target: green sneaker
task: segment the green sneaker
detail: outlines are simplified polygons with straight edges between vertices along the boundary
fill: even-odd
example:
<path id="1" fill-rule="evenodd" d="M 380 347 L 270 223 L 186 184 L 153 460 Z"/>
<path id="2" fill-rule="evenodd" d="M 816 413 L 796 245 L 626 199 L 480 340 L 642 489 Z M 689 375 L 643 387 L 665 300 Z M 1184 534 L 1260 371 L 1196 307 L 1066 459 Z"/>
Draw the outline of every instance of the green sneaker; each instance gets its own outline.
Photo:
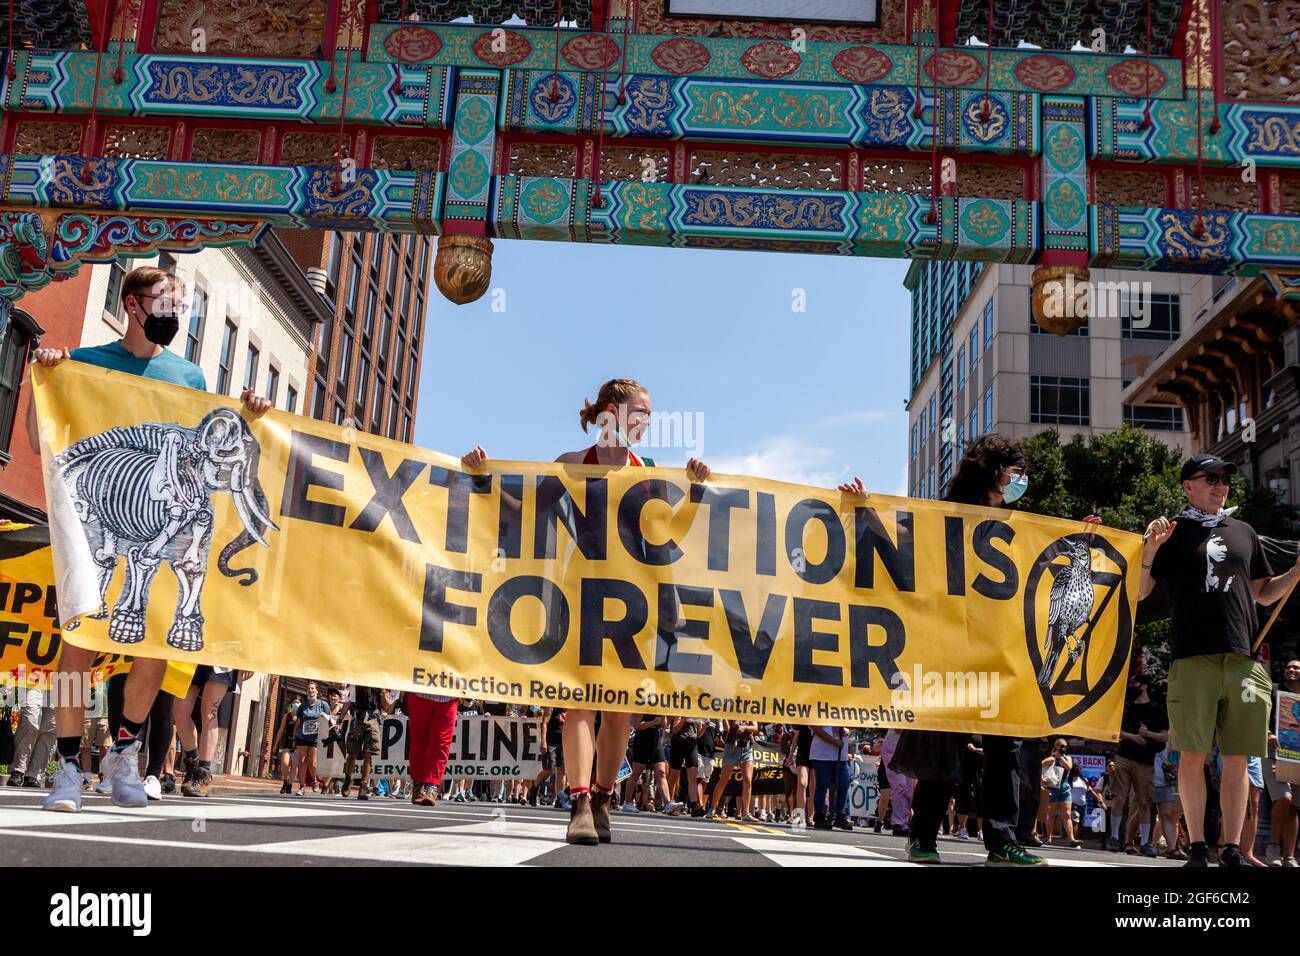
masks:
<path id="1" fill-rule="evenodd" d="M 937 849 L 924 849 L 916 840 L 909 843 L 907 859 L 910 862 L 921 864 L 939 864 L 942 862 Z"/>
<path id="2" fill-rule="evenodd" d="M 1030 854 L 1016 844 L 1008 844 L 1000 850 L 991 852 L 987 858 L 986 865 L 991 866 L 1025 867 L 1030 866 L 1048 866 L 1048 860 L 1044 858 Z"/>

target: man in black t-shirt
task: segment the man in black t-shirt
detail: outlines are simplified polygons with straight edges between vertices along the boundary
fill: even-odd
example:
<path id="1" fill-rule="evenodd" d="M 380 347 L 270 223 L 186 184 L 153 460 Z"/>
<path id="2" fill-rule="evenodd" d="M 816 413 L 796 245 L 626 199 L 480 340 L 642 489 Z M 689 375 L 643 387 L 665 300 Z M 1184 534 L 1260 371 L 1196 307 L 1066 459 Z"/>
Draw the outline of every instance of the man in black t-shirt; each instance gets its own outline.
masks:
<path id="1" fill-rule="evenodd" d="M 1172 662 L 1168 676 L 1169 747 L 1180 752 L 1179 790 L 1192 842 L 1187 867 L 1208 866 L 1204 829 L 1206 787 L 1203 768 L 1217 737 L 1224 764 L 1220 792 L 1222 809 L 1221 866 L 1246 866 L 1239 844 L 1248 797 L 1247 758 L 1266 755 L 1272 688 L 1266 668 L 1252 657 L 1258 623 L 1255 604 L 1271 605 L 1284 595 L 1300 570 L 1300 562 L 1283 574 L 1274 576 L 1253 527 L 1230 517 L 1235 509 L 1225 508 L 1229 477 L 1239 471 L 1235 465 L 1204 453 L 1186 460 L 1180 476 L 1189 504 L 1172 522 L 1162 516 L 1151 522 L 1144 537 L 1140 596 L 1146 598 L 1158 583 L 1167 589 L 1172 605 Z"/>
<path id="2" fill-rule="evenodd" d="M 361 771 L 357 800 L 369 800 L 369 782 L 373 757 L 380 754 L 381 722 L 382 714 L 392 709 L 383 691 L 378 688 L 359 685 L 353 685 L 341 707 L 341 716 L 350 716 L 350 720 L 345 741 L 346 755 L 345 777 L 342 792 L 343 797 L 348 796 L 355 761 L 361 760 Z"/>
<path id="3" fill-rule="evenodd" d="M 1149 698 L 1149 677 L 1138 673 L 1129 679 L 1128 695 L 1121 722 L 1120 743 L 1109 783 L 1113 794 L 1111 805 L 1112 814 L 1106 849 L 1118 851 L 1131 843 L 1134 829 L 1140 833 L 1142 854 L 1151 857 L 1158 855 L 1151 842 L 1150 809 L 1154 799 L 1154 756 L 1164 749 L 1168 738 L 1168 725 L 1164 707 Z M 1126 817 L 1125 810 L 1131 805 L 1135 811 Z"/>

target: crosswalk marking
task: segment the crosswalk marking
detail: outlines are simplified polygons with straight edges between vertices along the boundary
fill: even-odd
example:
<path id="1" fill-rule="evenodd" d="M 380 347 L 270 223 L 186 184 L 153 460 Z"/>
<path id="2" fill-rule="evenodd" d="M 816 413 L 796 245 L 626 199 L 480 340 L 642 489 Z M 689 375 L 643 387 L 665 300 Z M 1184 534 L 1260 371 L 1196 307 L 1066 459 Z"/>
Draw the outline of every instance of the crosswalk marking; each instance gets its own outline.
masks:
<path id="1" fill-rule="evenodd" d="M 803 843 L 797 845 L 770 839 L 737 837 L 734 841 L 784 867 L 810 866 L 832 867 L 914 866 L 905 861 L 894 859 L 886 855 L 853 845 L 836 843 Z"/>
<path id="2" fill-rule="evenodd" d="M 275 843 L 260 844 L 248 849 L 261 853 L 361 859 L 394 862 L 468 866 L 511 866 L 524 864 L 537 857 L 568 845 L 557 827 L 510 820 L 498 820 L 490 822 L 412 831 L 378 832 Z"/>

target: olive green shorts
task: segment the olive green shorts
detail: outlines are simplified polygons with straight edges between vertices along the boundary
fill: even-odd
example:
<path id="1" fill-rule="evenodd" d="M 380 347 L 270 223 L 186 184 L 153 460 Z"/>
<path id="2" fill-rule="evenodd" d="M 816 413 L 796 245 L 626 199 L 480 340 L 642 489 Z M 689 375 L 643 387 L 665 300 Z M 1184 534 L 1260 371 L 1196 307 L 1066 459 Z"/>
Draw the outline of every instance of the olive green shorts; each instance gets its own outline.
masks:
<path id="1" fill-rule="evenodd" d="M 1220 754 L 1230 756 L 1267 756 L 1272 689 L 1267 670 L 1262 664 L 1241 654 L 1223 653 L 1184 658 L 1173 661 L 1168 674 L 1168 713 L 1170 725 L 1169 748 L 1181 752 L 1207 754 L 1213 749 L 1217 732 Z"/>

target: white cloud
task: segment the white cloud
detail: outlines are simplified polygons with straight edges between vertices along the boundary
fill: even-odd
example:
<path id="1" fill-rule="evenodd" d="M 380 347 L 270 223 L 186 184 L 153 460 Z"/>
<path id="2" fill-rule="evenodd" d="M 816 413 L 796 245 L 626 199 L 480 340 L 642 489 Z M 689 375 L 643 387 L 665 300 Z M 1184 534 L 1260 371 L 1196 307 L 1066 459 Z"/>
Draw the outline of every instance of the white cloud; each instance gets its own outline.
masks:
<path id="1" fill-rule="evenodd" d="M 776 436 L 762 441 L 756 450 L 734 455 L 710 456 L 707 460 L 709 467 L 716 472 L 767 478 L 810 486 L 832 488 L 849 477 L 847 464 L 834 467 L 836 454 L 832 449 L 809 444 L 796 436 Z"/>

